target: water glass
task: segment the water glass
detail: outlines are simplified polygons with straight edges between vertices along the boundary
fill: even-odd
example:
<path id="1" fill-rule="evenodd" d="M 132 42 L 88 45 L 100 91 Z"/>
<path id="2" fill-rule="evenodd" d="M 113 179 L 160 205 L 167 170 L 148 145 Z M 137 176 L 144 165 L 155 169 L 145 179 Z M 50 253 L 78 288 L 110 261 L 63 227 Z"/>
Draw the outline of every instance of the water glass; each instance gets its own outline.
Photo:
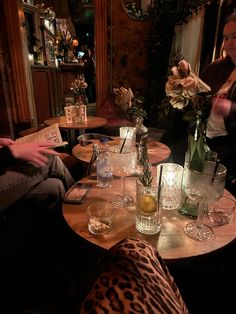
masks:
<path id="1" fill-rule="evenodd" d="M 112 168 L 109 160 L 108 155 L 106 151 L 102 152 L 100 152 L 99 156 L 98 156 L 96 165 L 97 173 L 97 186 L 101 188 L 110 188 L 112 185 L 113 176 L 112 173 Z"/>
<path id="2" fill-rule="evenodd" d="M 88 218 L 88 230 L 94 235 L 102 235 L 106 234 L 112 230 L 113 223 L 114 219 L 114 215 L 115 209 L 110 202 L 104 201 L 99 201 L 88 206 L 87 210 Z"/>
<path id="3" fill-rule="evenodd" d="M 232 222 L 235 210 L 235 208 L 236 204 L 234 199 L 230 197 L 226 196 L 222 196 L 220 200 L 216 202 L 210 203 L 208 206 L 208 211 L 206 224 L 210 224 L 211 227 L 215 227 L 227 224 Z"/>
<path id="4" fill-rule="evenodd" d="M 150 187 L 145 187 L 138 179 L 136 182 L 136 219 L 135 217 L 136 223 L 136 228 L 140 233 L 145 234 L 156 234 L 160 232 L 161 228 L 161 210 L 159 198 L 160 194 L 160 188 L 157 187 L 156 180 L 153 179 L 152 186 Z"/>

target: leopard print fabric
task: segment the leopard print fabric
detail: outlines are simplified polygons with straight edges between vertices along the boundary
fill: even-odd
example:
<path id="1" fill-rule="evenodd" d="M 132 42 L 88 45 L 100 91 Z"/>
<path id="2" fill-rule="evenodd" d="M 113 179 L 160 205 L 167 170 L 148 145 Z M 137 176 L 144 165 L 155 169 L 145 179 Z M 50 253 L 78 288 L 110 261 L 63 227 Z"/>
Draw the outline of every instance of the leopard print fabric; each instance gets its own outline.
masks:
<path id="1" fill-rule="evenodd" d="M 101 314 L 116 313 L 133 314 L 137 313 L 146 314 L 176 314 L 178 313 L 185 314 L 189 313 L 177 287 L 166 266 L 161 258 L 154 248 L 148 242 L 133 238 L 129 238 L 122 241 L 111 248 L 108 264 L 94 284 L 92 289 L 83 304 L 80 313 Z"/>

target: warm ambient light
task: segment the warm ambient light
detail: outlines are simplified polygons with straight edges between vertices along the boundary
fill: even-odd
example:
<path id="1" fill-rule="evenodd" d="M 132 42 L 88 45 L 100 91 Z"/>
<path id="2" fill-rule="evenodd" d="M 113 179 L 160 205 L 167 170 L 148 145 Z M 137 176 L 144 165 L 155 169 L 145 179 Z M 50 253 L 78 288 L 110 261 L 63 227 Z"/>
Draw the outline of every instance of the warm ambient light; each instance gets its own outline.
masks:
<path id="1" fill-rule="evenodd" d="M 162 208 L 168 210 L 176 209 L 180 207 L 181 206 L 182 196 L 182 191 L 181 189 L 182 185 L 183 167 L 180 165 L 172 163 L 162 163 L 157 166 L 157 179 L 159 176 L 161 164 L 163 168 L 161 184 L 161 198 Z"/>
<path id="2" fill-rule="evenodd" d="M 32 54 L 28 54 L 28 56 L 30 64 L 34 64 L 34 55 Z"/>
<path id="3" fill-rule="evenodd" d="M 120 137 L 123 138 L 124 138 L 135 141 L 135 128 L 133 127 L 120 127 Z"/>
<path id="4" fill-rule="evenodd" d="M 76 47 L 79 45 L 79 40 L 75 38 L 75 39 L 72 40 L 72 44 L 75 48 Z"/>

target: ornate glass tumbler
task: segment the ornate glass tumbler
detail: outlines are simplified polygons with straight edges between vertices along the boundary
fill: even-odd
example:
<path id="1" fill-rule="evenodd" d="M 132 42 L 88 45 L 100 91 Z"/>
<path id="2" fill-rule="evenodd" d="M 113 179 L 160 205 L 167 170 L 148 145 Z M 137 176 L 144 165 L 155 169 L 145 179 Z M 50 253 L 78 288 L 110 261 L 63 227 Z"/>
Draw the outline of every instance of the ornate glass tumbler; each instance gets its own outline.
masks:
<path id="1" fill-rule="evenodd" d="M 162 163 L 157 166 L 157 177 L 159 177 L 160 169 L 162 165 L 162 186 L 161 201 L 162 209 L 168 210 L 172 210 L 176 209 L 180 207 L 182 203 L 182 186 L 183 168 L 182 166 L 174 163 Z"/>
<path id="2" fill-rule="evenodd" d="M 140 233 L 145 234 L 155 234 L 160 232 L 161 228 L 161 208 L 159 199 L 160 194 L 160 190 L 157 185 L 154 179 L 153 180 L 151 187 L 145 187 L 138 179 L 136 182 L 136 228 Z"/>

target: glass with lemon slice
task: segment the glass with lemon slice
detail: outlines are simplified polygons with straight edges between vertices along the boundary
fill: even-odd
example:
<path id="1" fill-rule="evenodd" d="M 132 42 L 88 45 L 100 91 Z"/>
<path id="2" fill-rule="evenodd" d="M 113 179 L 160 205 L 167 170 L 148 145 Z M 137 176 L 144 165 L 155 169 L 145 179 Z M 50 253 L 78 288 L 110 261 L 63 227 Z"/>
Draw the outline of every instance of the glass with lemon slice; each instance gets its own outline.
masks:
<path id="1" fill-rule="evenodd" d="M 137 179 L 136 186 L 136 228 L 140 233 L 147 234 L 155 234 L 160 232 L 161 228 L 161 211 L 158 200 L 158 196 L 159 190 L 156 184 L 156 178 L 153 178 L 152 187 L 146 187 Z"/>

